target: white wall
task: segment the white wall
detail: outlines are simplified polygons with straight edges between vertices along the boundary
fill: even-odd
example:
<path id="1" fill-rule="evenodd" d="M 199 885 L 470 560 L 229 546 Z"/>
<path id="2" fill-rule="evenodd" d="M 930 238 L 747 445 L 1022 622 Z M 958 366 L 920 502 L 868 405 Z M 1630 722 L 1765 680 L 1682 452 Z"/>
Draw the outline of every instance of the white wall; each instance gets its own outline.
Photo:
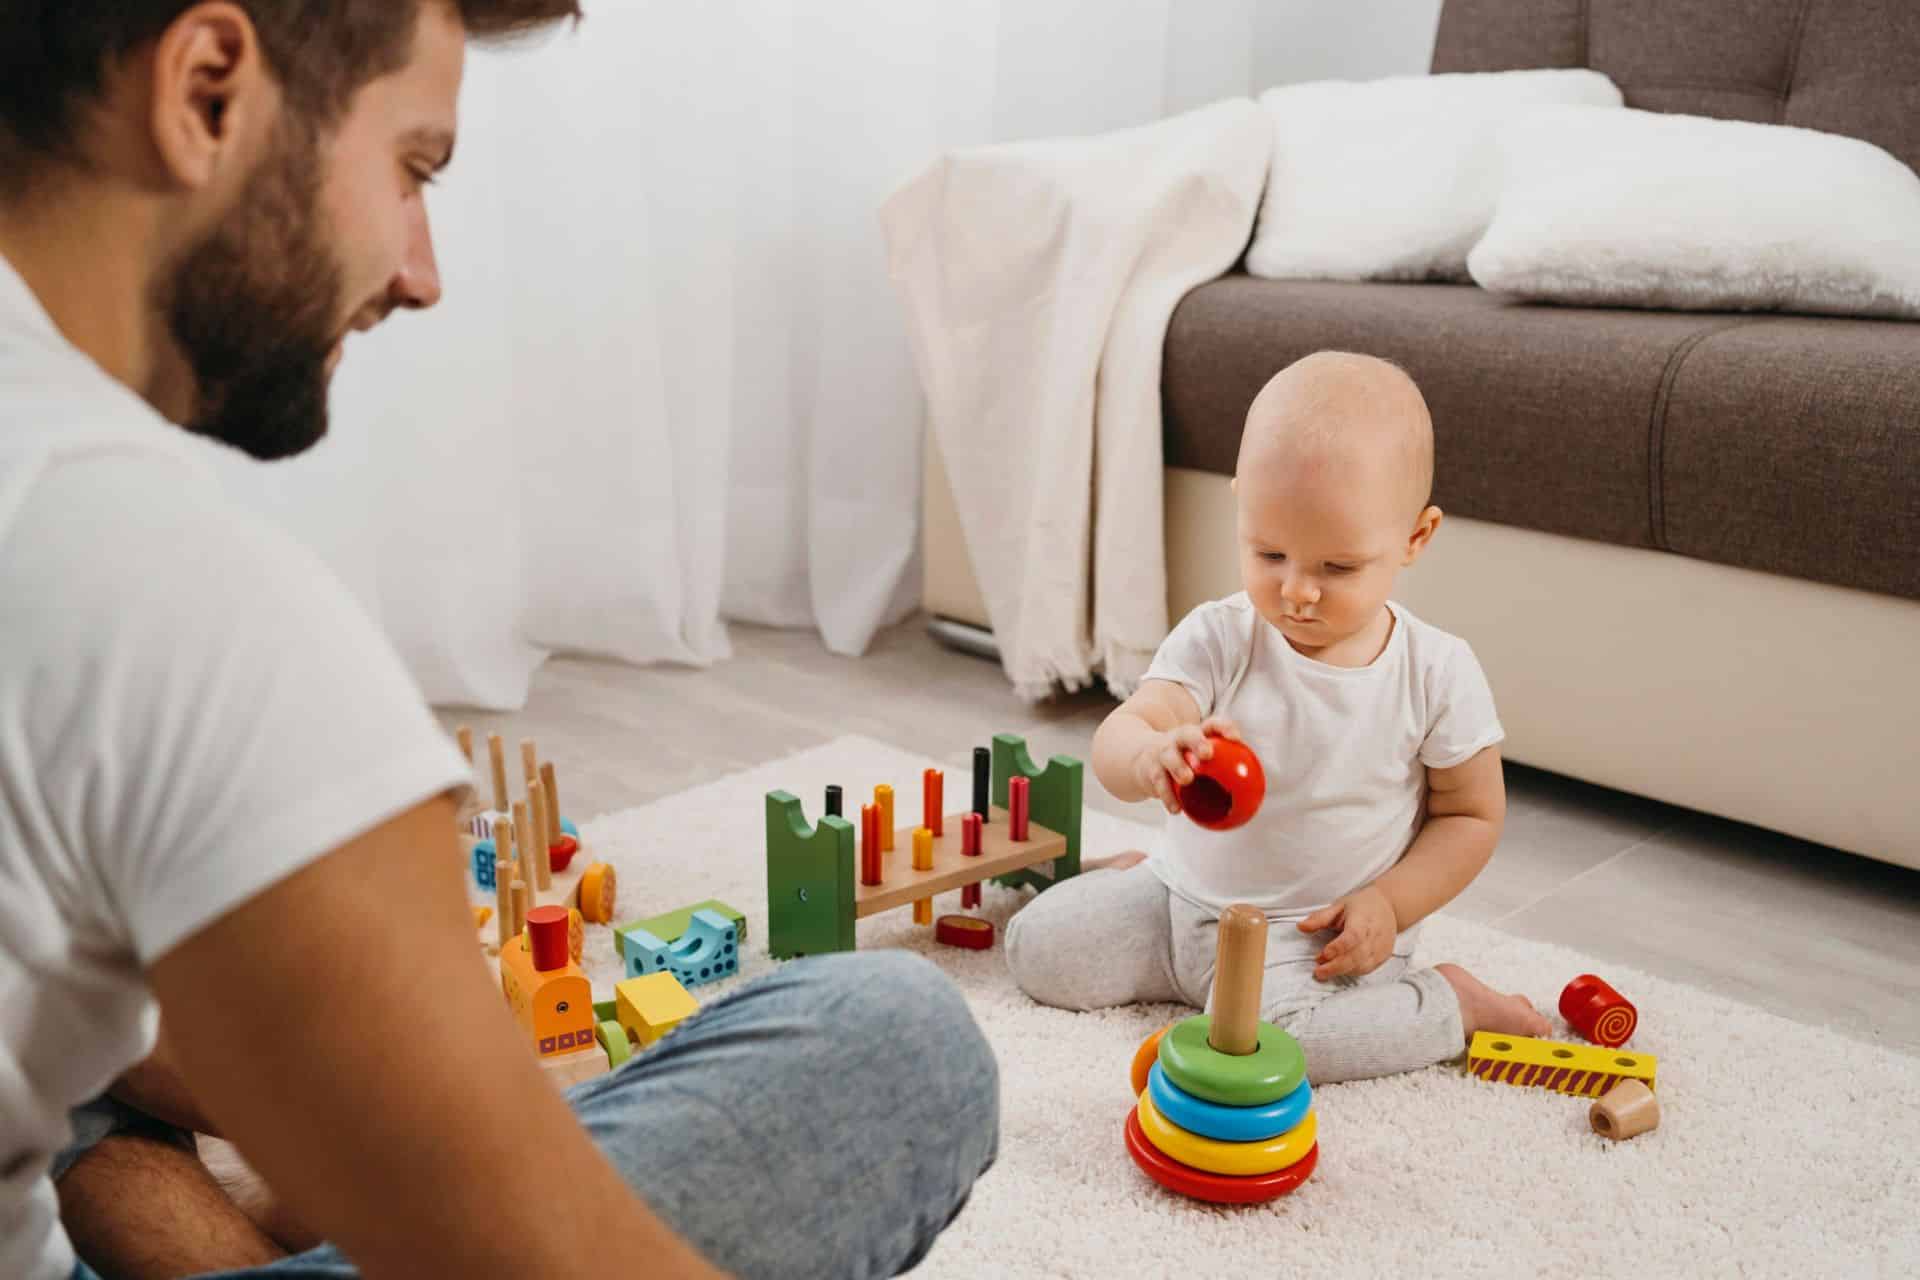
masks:
<path id="1" fill-rule="evenodd" d="M 1321 79 L 1368 79 L 1391 75 L 1424 73 L 1429 66 L 1442 0 L 1260 0 L 1255 4 L 1251 93 L 1277 85 Z"/>

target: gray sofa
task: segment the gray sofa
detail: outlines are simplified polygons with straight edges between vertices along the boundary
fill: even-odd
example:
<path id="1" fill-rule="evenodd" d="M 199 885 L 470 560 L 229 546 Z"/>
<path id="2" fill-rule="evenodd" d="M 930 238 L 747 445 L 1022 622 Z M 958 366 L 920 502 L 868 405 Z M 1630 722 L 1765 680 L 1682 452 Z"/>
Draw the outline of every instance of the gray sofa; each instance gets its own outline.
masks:
<path id="1" fill-rule="evenodd" d="M 1715 314 L 1567 308 L 1509 303 L 1467 284 L 1339 284 L 1261 280 L 1237 273 L 1192 291 L 1176 311 L 1166 340 L 1163 388 L 1170 616 L 1236 588 L 1228 481 L 1247 403 L 1267 377 L 1299 356 L 1325 347 L 1370 351 L 1404 364 L 1429 398 L 1436 430 L 1436 500 L 1450 520 L 1400 595 L 1415 611 L 1471 640 L 1487 668 L 1509 730 L 1509 758 L 1920 868 L 1920 323 L 1758 314 Z M 1587 66 L 1611 75 L 1632 107 L 1799 125 L 1866 138 L 1920 168 L 1920 4 L 1873 0 L 1447 0 L 1431 65 L 1436 72 Z M 976 609 L 935 461 L 929 480 L 928 609 L 963 620 Z"/>

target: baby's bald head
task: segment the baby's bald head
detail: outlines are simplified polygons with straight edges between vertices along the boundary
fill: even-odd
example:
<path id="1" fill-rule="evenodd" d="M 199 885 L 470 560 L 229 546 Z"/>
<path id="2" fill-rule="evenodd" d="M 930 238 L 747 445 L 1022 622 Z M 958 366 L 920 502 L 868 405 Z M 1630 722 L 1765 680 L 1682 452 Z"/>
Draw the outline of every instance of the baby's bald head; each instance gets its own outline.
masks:
<path id="1" fill-rule="evenodd" d="M 1433 478 L 1432 425 L 1425 401 L 1411 378 L 1397 366 L 1377 357 L 1328 350 L 1302 358 L 1275 375 L 1257 395 L 1248 412 L 1236 469 L 1239 485 L 1258 484 L 1276 468 L 1307 467 L 1324 472 L 1334 469 L 1346 479 L 1389 490 L 1366 496 L 1391 502 L 1411 522 L 1427 506 Z"/>

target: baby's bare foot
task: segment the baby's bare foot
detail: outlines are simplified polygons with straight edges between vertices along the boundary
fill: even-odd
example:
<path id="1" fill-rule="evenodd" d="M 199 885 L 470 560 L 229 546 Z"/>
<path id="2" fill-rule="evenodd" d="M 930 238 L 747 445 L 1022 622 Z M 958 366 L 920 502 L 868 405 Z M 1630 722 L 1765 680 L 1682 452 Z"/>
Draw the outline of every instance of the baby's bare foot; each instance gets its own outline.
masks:
<path id="1" fill-rule="evenodd" d="M 1106 869 L 1123 870 L 1134 866 L 1145 860 L 1148 856 L 1145 852 L 1137 850 L 1129 850 L 1102 858 L 1086 860 L 1081 867 L 1083 871 Z"/>
<path id="2" fill-rule="evenodd" d="M 1477 1031 L 1483 1030 L 1535 1038 L 1545 1038 L 1551 1030 L 1550 1024 L 1524 996 L 1498 993 L 1456 964 L 1441 964 L 1435 968 L 1452 986 L 1459 1000 L 1466 1035 L 1469 1039 Z"/>

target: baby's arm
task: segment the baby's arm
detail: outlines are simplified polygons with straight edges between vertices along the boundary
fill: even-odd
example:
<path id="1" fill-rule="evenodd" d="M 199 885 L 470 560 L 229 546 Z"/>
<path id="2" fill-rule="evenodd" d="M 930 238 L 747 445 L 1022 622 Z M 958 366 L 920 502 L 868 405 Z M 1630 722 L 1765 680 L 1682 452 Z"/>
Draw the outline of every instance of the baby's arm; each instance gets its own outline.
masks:
<path id="1" fill-rule="evenodd" d="M 1497 747 L 1487 747 L 1460 765 L 1444 769 L 1428 768 L 1427 818 L 1402 860 L 1373 883 L 1385 893 L 1393 907 L 1399 930 L 1407 929 L 1456 897 L 1485 867 L 1502 831 L 1506 808 L 1501 757 Z"/>
<path id="2" fill-rule="evenodd" d="M 1504 784 L 1498 747 L 1488 747 L 1458 766 L 1428 770 L 1429 788 L 1426 819 L 1401 861 L 1370 884 L 1309 915 L 1297 925 L 1305 934 L 1333 928 L 1341 931 L 1317 956 L 1314 976 L 1322 981 L 1346 974 L 1363 975 L 1381 966 L 1391 954 L 1395 937 L 1458 895 L 1484 868 L 1501 833 L 1505 812 Z"/>
<path id="3" fill-rule="evenodd" d="M 1203 719 L 1197 701 L 1183 685 L 1169 680 L 1149 679 L 1103 721 L 1093 740 L 1093 766 L 1096 777 L 1114 798 L 1129 803 L 1158 797 L 1170 814 L 1181 811 L 1176 788 L 1190 783 L 1195 775 L 1184 757 L 1187 752 L 1204 761 L 1213 755 L 1208 733 L 1238 739 L 1237 727 L 1226 716 Z"/>

